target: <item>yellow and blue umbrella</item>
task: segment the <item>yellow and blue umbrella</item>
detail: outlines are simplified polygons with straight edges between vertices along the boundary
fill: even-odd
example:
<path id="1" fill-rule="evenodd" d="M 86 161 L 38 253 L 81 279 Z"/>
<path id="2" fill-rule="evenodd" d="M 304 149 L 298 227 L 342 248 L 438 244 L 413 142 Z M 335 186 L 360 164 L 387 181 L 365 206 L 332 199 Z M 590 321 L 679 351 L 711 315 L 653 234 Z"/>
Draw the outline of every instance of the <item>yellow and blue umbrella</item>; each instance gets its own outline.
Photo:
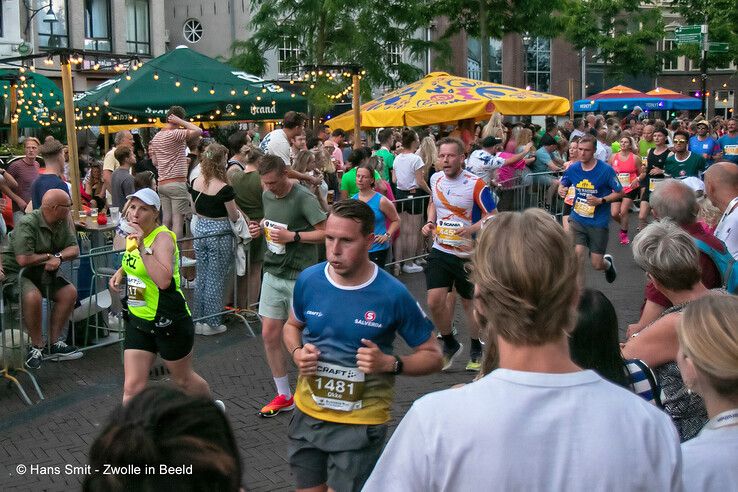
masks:
<path id="1" fill-rule="evenodd" d="M 444 72 L 433 72 L 418 81 L 393 91 L 361 106 L 361 126 L 365 128 L 395 126 L 418 126 L 452 122 L 465 119 L 478 119 L 487 117 L 495 111 L 507 115 L 565 115 L 571 107 L 567 98 L 483 81 L 454 76 Z M 354 127 L 353 112 L 349 111 L 326 122 L 330 127 L 350 130 Z"/>

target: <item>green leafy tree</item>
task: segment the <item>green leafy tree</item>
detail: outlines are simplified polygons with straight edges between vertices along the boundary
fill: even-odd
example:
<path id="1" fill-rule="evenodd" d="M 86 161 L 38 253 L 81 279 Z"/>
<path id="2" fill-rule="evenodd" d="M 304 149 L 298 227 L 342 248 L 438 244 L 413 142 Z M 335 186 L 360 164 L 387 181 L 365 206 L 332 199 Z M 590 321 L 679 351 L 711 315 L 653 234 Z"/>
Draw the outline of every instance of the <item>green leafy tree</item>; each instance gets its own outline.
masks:
<path id="1" fill-rule="evenodd" d="M 458 33 L 464 32 L 483 41 L 490 38 L 501 39 L 508 33 L 527 33 L 532 36 L 554 37 L 560 34 L 564 27 L 561 12 L 566 5 L 565 0 L 438 0 L 431 5 L 434 16 L 442 16 L 448 19 L 449 27 L 443 35 L 445 40 Z M 483 80 L 489 80 L 489 44 L 481 41 L 481 71 Z"/>
<path id="2" fill-rule="evenodd" d="M 607 75 L 615 77 L 625 75 L 657 74 L 660 70 L 664 54 L 656 51 L 657 42 L 664 38 L 664 25 L 661 10 L 641 0 L 568 0 L 564 12 L 565 37 L 575 48 L 593 50 L 597 58 L 603 62 Z"/>
<path id="3" fill-rule="evenodd" d="M 367 72 L 362 78 L 362 91 L 367 94 L 373 87 L 386 86 L 391 87 L 417 80 L 424 72 L 411 62 L 422 60 L 427 49 L 434 44 L 423 40 L 422 31 L 430 22 L 429 12 L 422 0 L 355 0 L 349 3 L 332 0 L 256 0 L 251 3 L 255 13 L 250 24 L 253 31 L 251 38 L 233 43 L 231 64 L 257 75 L 263 75 L 267 69 L 266 51 L 279 49 L 286 40 L 301 50 L 300 55 L 284 62 L 288 69 L 296 74 L 303 65 L 350 64 L 360 65 Z M 320 113 L 333 103 L 327 96 L 340 91 L 348 81 L 331 81 L 323 80 L 306 91 L 313 108 Z M 391 59 L 388 54 L 399 49 L 404 53 L 404 57 Z"/>

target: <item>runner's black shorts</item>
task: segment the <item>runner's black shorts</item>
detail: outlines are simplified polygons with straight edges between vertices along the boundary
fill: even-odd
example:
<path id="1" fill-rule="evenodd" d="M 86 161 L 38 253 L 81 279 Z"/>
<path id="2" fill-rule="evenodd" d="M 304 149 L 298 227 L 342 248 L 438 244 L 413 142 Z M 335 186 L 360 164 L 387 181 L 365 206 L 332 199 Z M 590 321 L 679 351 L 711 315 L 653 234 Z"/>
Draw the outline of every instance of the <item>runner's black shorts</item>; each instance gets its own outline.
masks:
<path id="1" fill-rule="evenodd" d="M 569 219 L 569 225 L 570 231 L 574 237 L 575 245 L 582 245 L 588 248 L 591 253 L 605 255 L 609 236 L 609 232 L 608 228 L 603 228 L 584 226 L 575 220 Z"/>
<path id="2" fill-rule="evenodd" d="M 464 299 L 473 299 L 474 287 L 470 281 L 467 267 L 469 260 L 465 258 L 461 258 L 453 254 L 443 252 L 433 247 L 428 258 L 425 270 L 427 286 L 427 290 L 438 288 L 446 288 L 449 292 L 455 288 L 458 294 Z"/>
<path id="3" fill-rule="evenodd" d="M 623 195 L 623 198 L 627 198 L 632 200 L 636 200 L 639 197 L 640 193 L 640 188 L 636 188 L 628 192 Z M 618 200 L 614 201 L 615 203 L 622 202 L 622 198 Z"/>
<path id="4" fill-rule="evenodd" d="M 165 326 L 158 326 L 152 321 L 147 321 L 130 314 L 126 323 L 126 335 L 124 343 L 124 349 L 131 349 L 142 350 L 160 355 L 163 360 L 170 361 L 177 361 L 188 355 L 192 350 L 194 343 L 194 324 L 190 316 L 183 317 Z"/>

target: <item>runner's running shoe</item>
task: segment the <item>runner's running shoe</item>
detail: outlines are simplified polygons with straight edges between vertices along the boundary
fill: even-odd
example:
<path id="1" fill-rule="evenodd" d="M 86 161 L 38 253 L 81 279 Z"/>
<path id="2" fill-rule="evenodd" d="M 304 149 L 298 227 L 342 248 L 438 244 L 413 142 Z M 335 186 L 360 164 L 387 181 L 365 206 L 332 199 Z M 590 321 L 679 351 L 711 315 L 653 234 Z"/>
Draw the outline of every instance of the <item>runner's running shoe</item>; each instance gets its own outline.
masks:
<path id="1" fill-rule="evenodd" d="M 447 348 L 445 344 L 443 344 L 443 364 L 442 371 L 445 371 L 451 368 L 455 360 L 462 352 L 463 348 L 463 344 L 457 342 L 457 346 L 455 349 L 451 349 Z"/>
<path id="2" fill-rule="evenodd" d="M 482 351 L 480 350 L 476 351 L 472 349 L 470 355 L 470 359 L 467 364 L 465 369 L 468 371 L 478 372 L 481 368 Z"/>
<path id="3" fill-rule="evenodd" d="M 607 283 L 613 283 L 617 277 L 617 272 L 614 263 L 613 257 L 609 254 L 605 254 L 604 257 L 605 260 L 609 261 L 610 267 L 605 270 L 605 275 Z"/>
<path id="4" fill-rule="evenodd" d="M 285 411 L 290 411 L 295 408 L 294 397 L 287 398 L 283 395 L 279 394 L 268 404 L 261 409 L 259 413 L 259 416 L 267 418 L 276 416 L 278 414 Z"/>
<path id="5" fill-rule="evenodd" d="M 453 336 L 457 336 L 458 335 L 458 331 L 456 327 L 455 322 L 452 323 L 452 328 L 451 333 Z M 436 336 L 436 337 L 438 340 L 442 340 L 442 335 L 439 330 Z"/>
<path id="6" fill-rule="evenodd" d="M 629 240 L 627 231 L 622 231 L 622 229 L 619 233 L 619 238 L 621 246 L 622 245 L 627 245 L 631 242 Z"/>

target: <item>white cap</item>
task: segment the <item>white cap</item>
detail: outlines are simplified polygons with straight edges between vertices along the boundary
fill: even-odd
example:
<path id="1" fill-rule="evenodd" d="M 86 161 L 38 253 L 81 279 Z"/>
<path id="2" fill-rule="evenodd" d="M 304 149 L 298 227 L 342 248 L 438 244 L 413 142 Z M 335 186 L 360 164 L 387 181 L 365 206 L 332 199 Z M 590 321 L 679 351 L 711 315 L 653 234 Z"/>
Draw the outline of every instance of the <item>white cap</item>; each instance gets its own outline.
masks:
<path id="1" fill-rule="evenodd" d="M 643 111 L 641 107 L 637 105 L 635 106 L 634 106 L 633 110 Z"/>
<path id="2" fill-rule="evenodd" d="M 688 177 L 682 180 L 682 182 L 694 191 L 698 196 L 704 193 L 704 182 L 698 178 L 691 176 L 693 177 Z"/>
<path id="3" fill-rule="evenodd" d="M 161 208 L 161 204 L 159 196 L 153 189 L 149 188 L 143 188 L 126 197 L 128 199 L 137 198 L 143 202 L 147 205 L 154 206 L 158 212 Z"/>

